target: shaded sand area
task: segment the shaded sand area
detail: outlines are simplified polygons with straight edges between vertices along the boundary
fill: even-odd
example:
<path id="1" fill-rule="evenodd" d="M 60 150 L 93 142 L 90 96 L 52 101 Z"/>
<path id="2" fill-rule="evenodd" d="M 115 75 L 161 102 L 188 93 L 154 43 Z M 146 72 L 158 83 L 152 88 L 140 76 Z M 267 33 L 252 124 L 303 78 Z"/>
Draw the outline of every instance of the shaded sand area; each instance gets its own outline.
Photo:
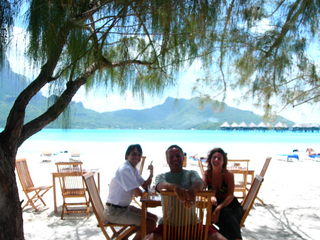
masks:
<path id="1" fill-rule="evenodd" d="M 299 239 L 319 239 L 320 233 L 320 190 L 320 178 L 318 174 L 320 170 L 320 162 L 312 161 L 287 162 L 277 160 L 277 153 L 295 148 L 303 148 L 307 146 L 296 146 L 264 144 L 226 144 L 222 146 L 229 154 L 229 158 L 247 158 L 251 159 L 249 167 L 259 173 L 267 156 L 273 157 L 265 177 L 259 196 L 267 205 L 263 205 L 257 201 L 250 213 L 242 230 L 244 240 L 263 239 L 277 240 L 282 239 L 292 240 Z M 96 218 L 92 213 L 89 217 L 76 215 L 66 216 L 64 220 L 60 219 L 61 206 L 62 202 L 59 191 L 57 192 L 58 208 L 58 215 L 53 212 L 53 194 L 52 189 L 43 197 L 48 206 L 41 208 L 40 212 L 34 212 L 30 207 L 23 211 L 25 239 L 50 239 L 81 239 L 86 240 L 105 239 L 97 225 Z M 83 143 L 79 145 L 75 143 L 74 147 L 80 149 L 85 168 L 99 168 L 101 176 L 101 197 L 104 203 L 107 195 L 107 186 L 113 173 L 123 158 L 125 150 L 129 143 L 116 144 L 108 143 Z M 42 163 L 39 156 L 41 147 L 48 146 L 49 142 L 29 142 L 20 149 L 18 157 L 27 157 L 31 174 L 35 185 L 43 185 L 52 184 L 51 172 L 55 171 L 54 161 Z M 169 170 L 165 162 L 164 151 L 172 143 L 141 143 L 146 157 L 146 167 L 152 159 L 156 174 Z M 210 148 L 215 147 L 210 144 L 189 144 L 180 144 L 189 155 L 197 154 L 205 155 Z M 188 158 L 188 169 L 198 170 L 197 163 Z M 161 208 L 150 210 L 160 216 Z M 26 198 L 20 191 L 21 200 Z M 62 147 L 68 147 L 63 142 Z M 145 170 L 144 175 L 149 174 Z"/>

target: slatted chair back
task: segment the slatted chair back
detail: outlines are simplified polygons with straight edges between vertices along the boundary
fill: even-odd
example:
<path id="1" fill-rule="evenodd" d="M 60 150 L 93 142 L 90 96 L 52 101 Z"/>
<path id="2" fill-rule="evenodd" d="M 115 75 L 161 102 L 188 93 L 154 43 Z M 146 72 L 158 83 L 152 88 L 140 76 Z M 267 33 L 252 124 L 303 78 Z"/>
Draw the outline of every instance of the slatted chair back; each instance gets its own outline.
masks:
<path id="1" fill-rule="evenodd" d="M 75 174 L 75 175 L 68 176 L 65 174 L 60 177 L 59 176 L 59 181 L 61 189 L 63 190 L 62 194 L 63 194 L 65 190 L 70 189 L 70 190 L 74 189 L 85 188 L 84 182 L 82 181 L 82 177 L 81 177 L 83 172 L 82 167 L 83 162 L 57 162 L 56 165 L 58 174 L 59 173 L 70 173 L 75 172 L 82 173 L 79 175 Z"/>
<path id="2" fill-rule="evenodd" d="M 250 211 L 251 210 L 258 193 L 260 189 L 262 183 L 264 179 L 262 176 L 256 175 L 250 188 L 248 193 L 246 197 L 242 203 L 243 211 L 243 215 L 240 223 L 240 227 L 244 227 L 244 223 Z"/>
<path id="3" fill-rule="evenodd" d="M 264 177 L 266 172 L 268 168 L 272 158 L 271 157 L 267 157 L 261 170 L 260 175 L 260 176 Z"/>
<path id="4" fill-rule="evenodd" d="M 142 175 L 144 167 L 146 156 L 142 156 L 140 161 L 136 166 L 137 169 L 140 175 Z"/>
<path id="5" fill-rule="evenodd" d="M 89 202 L 88 195 L 87 197 L 85 184 L 82 177 L 83 173 L 82 166 L 82 162 L 57 162 L 56 164 L 59 177 L 60 186 L 63 199 L 63 203 L 61 215 L 61 219 L 63 219 L 65 213 L 85 213 L 88 215 L 90 211 Z"/>
<path id="6" fill-rule="evenodd" d="M 196 160 L 198 161 L 198 167 L 199 167 L 202 178 L 204 178 L 205 174 L 205 170 L 204 165 L 201 159 Z"/>
<path id="7" fill-rule="evenodd" d="M 16 168 L 18 175 L 22 188 L 24 191 L 28 191 L 28 189 L 30 189 L 35 186 L 34 185 L 32 180 L 30 174 L 27 163 L 25 158 L 21 159 L 17 159 L 16 162 Z"/>
<path id="8" fill-rule="evenodd" d="M 143 171 L 146 158 L 146 156 L 142 156 L 140 162 L 136 165 L 136 169 L 137 169 L 139 174 L 142 175 Z M 137 206 L 141 208 L 141 204 L 138 198 L 139 198 L 141 197 L 137 197 L 133 196 L 132 199 Z"/>
<path id="9" fill-rule="evenodd" d="M 208 240 L 208 230 L 211 225 L 211 217 L 212 207 L 210 199 L 214 194 L 210 191 L 206 191 L 200 192 L 196 194 L 196 199 L 195 204 L 191 207 L 186 207 L 183 202 L 178 199 L 175 193 L 165 191 L 161 193 L 162 200 L 163 218 L 163 240 Z"/>
<path id="10" fill-rule="evenodd" d="M 272 158 L 271 157 L 267 157 L 261 170 L 260 175 L 260 176 L 264 177 L 268 168 Z M 258 196 L 256 197 L 258 201 L 259 201 L 264 205 L 265 205 L 264 201 L 259 197 Z"/>
<path id="11" fill-rule="evenodd" d="M 136 226 L 132 225 L 120 224 L 105 223 L 104 216 L 104 206 L 101 200 L 98 189 L 94 180 L 94 173 L 90 172 L 85 174 L 84 173 L 83 177 L 89 196 L 91 204 L 97 220 L 98 221 L 98 225 L 103 233 L 106 239 L 110 240 L 116 238 L 117 240 L 126 239 L 133 233 L 137 230 Z M 107 229 L 110 228 L 112 232 L 112 236 L 109 236 Z M 120 227 L 119 231 L 116 227 Z"/>
<path id="12" fill-rule="evenodd" d="M 27 201 L 22 208 L 23 210 L 26 206 L 30 205 L 33 209 L 37 211 L 39 210 L 37 206 L 35 204 L 39 199 L 45 207 L 46 205 L 42 198 L 45 193 L 53 187 L 51 186 L 34 186 L 29 170 L 26 159 L 25 158 L 21 158 L 16 160 L 16 169 L 21 185 L 22 189 L 25 194 L 27 198 Z"/>
<path id="13" fill-rule="evenodd" d="M 80 161 L 76 161 L 78 162 L 56 162 L 55 164 L 57 168 L 57 172 L 59 173 L 64 172 L 82 172 L 82 164 L 84 164 Z"/>

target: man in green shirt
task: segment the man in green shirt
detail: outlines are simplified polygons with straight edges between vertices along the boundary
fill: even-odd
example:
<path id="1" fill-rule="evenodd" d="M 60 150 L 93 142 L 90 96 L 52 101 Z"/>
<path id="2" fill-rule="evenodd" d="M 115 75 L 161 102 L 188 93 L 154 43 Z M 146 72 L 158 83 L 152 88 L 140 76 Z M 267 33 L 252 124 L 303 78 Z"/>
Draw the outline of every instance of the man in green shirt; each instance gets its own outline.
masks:
<path id="1" fill-rule="evenodd" d="M 205 184 L 202 180 L 197 172 L 193 170 L 187 170 L 183 169 L 182 165 L 183 161 L 183 150 L 179 146 L 175 145 L 171 145 L 166 152 L 166 158 L 171 172 L 164 173 L 157 176 L 155 180 L 156 187 L 156 191 L 160 192 L 161 190 L 165 190 L 174 192 L 180 201 L 181 201 L 187 206 L 192 206 L 195 201 L 195 194 L 199 191 L 204 190 Z M 212 226 L 210 225 L 208 235 L 209 235 L 208 240 L 227 240 Z M 145 239 L 149 240 L 154 239 L 162 239 L 163 231 L 163 225 L 160 223 L 156 230 L 152 234 L 148 235 Z"/>

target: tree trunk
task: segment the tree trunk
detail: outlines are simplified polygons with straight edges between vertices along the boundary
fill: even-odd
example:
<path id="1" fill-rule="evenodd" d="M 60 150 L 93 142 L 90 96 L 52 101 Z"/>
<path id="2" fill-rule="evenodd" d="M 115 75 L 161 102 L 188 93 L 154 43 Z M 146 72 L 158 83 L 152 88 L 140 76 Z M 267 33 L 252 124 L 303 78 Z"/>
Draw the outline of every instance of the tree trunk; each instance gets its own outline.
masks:
<path id="1" fill-rule="evenodd" d="M 16 150 L 9 150 L 4 143 L 3 139 L 0 135 L 0 240 L 24 240 L 23 226 L 22 211 L 18 191 L 15 173 L 15 164 Z"/>

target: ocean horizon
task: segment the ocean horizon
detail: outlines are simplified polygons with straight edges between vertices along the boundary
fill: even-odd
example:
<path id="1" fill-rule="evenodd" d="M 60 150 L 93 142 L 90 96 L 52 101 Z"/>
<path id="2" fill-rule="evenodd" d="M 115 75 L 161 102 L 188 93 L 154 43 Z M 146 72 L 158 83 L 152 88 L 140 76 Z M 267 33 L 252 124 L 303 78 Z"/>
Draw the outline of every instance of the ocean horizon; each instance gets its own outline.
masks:
<path id="1" fill-rule="evenodd" d="M 44 129 L 29 138 L 28 140 L 39 140 L 62 141 L 77 141 L 116 142 L 169 142 L 206 142 L 217 141 L 227 143 L 231 142 L 262 143 L 313 143 L 315 144 L 319 142 L 320 132 L 278 131 L 271 130 L 265 131 L 255 130 L 251 131 L 231 130 L 189 130 L 153 129 Z"/>
<path id="2" fill-rule="evenodd" d="M 305 153 L 306 149 L 310 147 L 320 152 L 319 133 L 315 132 L 274 131 L 270 130 L 266 131 L 248 131 L 206 130 L 167 130 L 162 129 L 158 130 L 130 129 L 43 129 L 26 140 L 19 148 L 17 157 L 26 157 L 34 160 L 38 162 L 41 161 L 41 153 L 46 152 L 51 152 L 56 155 L 55 159 L 60 160 L 65 160 L 68 155 L 63 153 L 79 152 L 83 161 L 89 163 L 93 167 L 101 168 L 106 162 L 124 159 L 124 154 L 129 144 L 141 144 L 143 149 L 143 153 L 147 158 L 147 162 L 152 161 L 155 163 L 165 162 L 165 152 L 168 147 L 173 144 L 177 144 L 182 147 L 188 157 L 196 155 L 203 157 L 207 156 L 209 150 L 215 147 L 221 147 L 227 152 L 230 159 L 252 159 L 252 163 L 258 166 L 269 156 L 276 158 L 282 154 L 290 154 L 295 150 Z"/>

